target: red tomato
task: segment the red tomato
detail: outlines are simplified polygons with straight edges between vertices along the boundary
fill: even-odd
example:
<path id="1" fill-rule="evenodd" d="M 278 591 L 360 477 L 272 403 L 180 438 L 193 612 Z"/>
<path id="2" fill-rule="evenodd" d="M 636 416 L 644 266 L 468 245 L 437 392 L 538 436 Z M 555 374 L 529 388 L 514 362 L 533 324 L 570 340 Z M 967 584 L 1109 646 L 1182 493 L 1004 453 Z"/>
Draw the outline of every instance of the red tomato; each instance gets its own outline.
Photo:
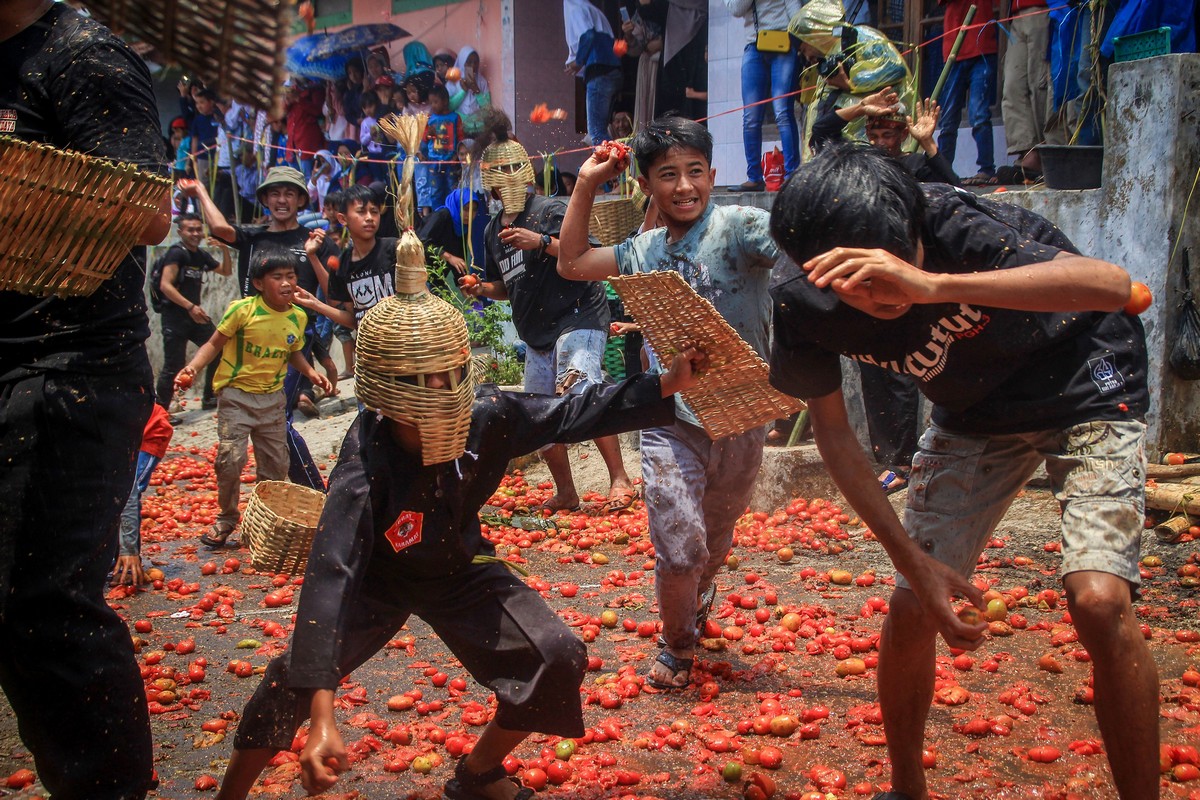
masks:
<path id="1" fill-rule="evenodd" d="M 469 288 L 477 286 L 479 283 L 478 277 L 472 274 L 469 274 L 462 277 L 458 282 L 460 286 Z"/>
<path id="2" fill-rule="evenodd" d="M 340 257 L 336 254 L 329 257 L 326 265 L 329 270 L 333 271 L 337 271 L 340 266 Z"/>
<path id="3" fill-rule="evenodd" d="M 522 781 L 524 785 L 536 791 L 544 789 L 548 782 L 548 777 L 547 772 L 539 768 L 526 769 L 522 777 Z"/>
<path id="4" fill-rule="evenodd" d="M 23 768 L 17 770 L 8 776 L 6 783 L 7 788 L 14 789 L 22 789 L 32 784 L 36 778 L 35 773 L 28 769 Z"/>
<path id="5" fill-rule="evenodd" d="M 1152 302 L 1153 298 L 1149 288 L 1144 284 L 1136 281 L 1131 284 L 1130 297 L 1123 310 L 1128 314 L 1135 315 L 1139 315 L 1148 309 Z"/>
<path id="6" fill-rule="evenodd" d="M 621 57 L 625 56 L 628 51 L 628 42 L 624 39 L 616 39 L 613 44 L 613 51 L 616 56 Z"/>

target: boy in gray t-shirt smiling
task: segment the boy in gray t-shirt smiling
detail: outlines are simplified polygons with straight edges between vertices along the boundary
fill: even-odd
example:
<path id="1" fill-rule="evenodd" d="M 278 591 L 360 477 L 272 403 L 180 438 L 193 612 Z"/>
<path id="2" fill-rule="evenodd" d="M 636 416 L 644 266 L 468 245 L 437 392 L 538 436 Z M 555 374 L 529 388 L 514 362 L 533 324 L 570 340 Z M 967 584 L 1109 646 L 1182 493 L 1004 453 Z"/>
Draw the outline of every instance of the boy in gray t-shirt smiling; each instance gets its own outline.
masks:
<path id="1" fill-rule="evenodd" d="M 681 118 L 661 117 L 637 134 L 630 143 L 641 173 L 639 182 L 657 210 L 662 226 L 642 233 L 614 247 L 592 249 L 588 242 L 588 224 L 597 188 L 616 177 L 622 167 L 620 155 L 591 156 L 582 167 L 561 228 L 558 272 L 573 280 L 600 280 L 620 274 L 666 270 L 679 272 L 761 356 L 768 352 L 770 305 L 768 293 L 770 271 L 779 255 L 768 229 L 769 215 L 765 210 L 738 206 L 720 207 L 709 202 L 716 171 L 711 167 L 712 137 L 701 125 Z M 650 533 L 657 555 L 655 576 L 664 647 L 646 677 L 656 688 L 679 688 L 688 685 L 698 630 L 707 615 L 713 578 L 730 550 L 734 523 L 747 506 L 761 460 L 765 432 L 761 428 L 712 442 L 688 406 L 677 397 L 677 420 L 673 425 L 643 430 L 641 448 Z"/>

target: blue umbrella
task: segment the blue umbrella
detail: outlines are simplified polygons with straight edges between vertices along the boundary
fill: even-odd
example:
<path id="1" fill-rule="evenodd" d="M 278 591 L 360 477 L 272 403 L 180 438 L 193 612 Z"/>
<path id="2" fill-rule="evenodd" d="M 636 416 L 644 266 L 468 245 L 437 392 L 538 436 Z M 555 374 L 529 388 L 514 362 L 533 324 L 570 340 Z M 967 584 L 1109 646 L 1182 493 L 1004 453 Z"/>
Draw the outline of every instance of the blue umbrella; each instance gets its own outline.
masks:
<path id="1" fill-rule="evenodd" d="M 372 24 L 360 24 L 332 33 L 321 35 L 320 40 L 311 50 L 309 57 L 315 60 L 322 59 L 337 53 L 361 50 L 409 36 L 407 31 L 391 23 L 376 23 Z"/>
<path id="2" fill-rule="evenodd" d="M 345 65 L 353 55 L 348 53 L 340 53 L 321 59 L 312 59 L 312 50 L 324 36 L 320 35 L 309 35 L 296 40 L 286 51 L 286 68 L 289 73 L 301 77 L 322 80 L 337 80 L 345 76 Z"/>

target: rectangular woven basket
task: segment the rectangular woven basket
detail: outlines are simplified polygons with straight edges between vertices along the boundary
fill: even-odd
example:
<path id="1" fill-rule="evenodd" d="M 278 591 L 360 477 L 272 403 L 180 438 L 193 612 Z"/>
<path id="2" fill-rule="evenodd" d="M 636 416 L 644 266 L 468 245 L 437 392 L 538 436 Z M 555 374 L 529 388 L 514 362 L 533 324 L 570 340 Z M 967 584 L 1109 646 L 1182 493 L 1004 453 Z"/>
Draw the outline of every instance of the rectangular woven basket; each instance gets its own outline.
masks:
<path id="1" fill-rule="evenodd" d="M 141 233 L 162 208 L 171 186 L 169 180 L 143 172 L 136 167 L 8 137 L 0 137 L 0 289 L 38 296 L 87 296 L 110 277 L 136 244 Z"/>
<path id="2" fill-rule="evenodd" d="M 326 496 L 318 491 L 284 481 L 263 481 L 258 483 L 248 503 L 241 522 L 242 536 L 250 551 L 253 566 L 256 570 L 301 576 L 305 569 Z"/>
<path id="3" fill-rule="evenodd" d="M 199 76 L 222 97 L 230 97 L 281 114 L 282 108 L 276 105 L 286 78 L 285 51 L 294 17 L 295 0 L 87 0 L 90 12 L 117 35 L 154 46 L 156 60 Z"/>
<path id="4" fill-rule="evenodd" d="M 669 367 L 671 359 L 689 345 L 694 345 L 709 356 L 709 365 L 694 387 L 683 392 L 683 397 L 700 421 L 709 437 L 714 440 L 745 432 L 804 409 L 804 403 L 774 389 L 768 383 L 769 367 L 725 320 L 710 302 L 700 297 L 681 275 L 670 270 L 610 278 L 609 282 L 621 297 L 627 312 L 633 316 L 664 368 Z"/>

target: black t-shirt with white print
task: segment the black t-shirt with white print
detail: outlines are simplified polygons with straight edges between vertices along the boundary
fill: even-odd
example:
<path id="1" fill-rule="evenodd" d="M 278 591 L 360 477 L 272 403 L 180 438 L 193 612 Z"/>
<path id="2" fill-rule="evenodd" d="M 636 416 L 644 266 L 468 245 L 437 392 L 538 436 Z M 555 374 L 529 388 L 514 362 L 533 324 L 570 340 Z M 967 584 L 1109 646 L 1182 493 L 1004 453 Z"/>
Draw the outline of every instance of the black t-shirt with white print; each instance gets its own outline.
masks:
<path id="1" fill-rule="evenodd" d="M 502 281 L 507 290 L 512 309 L 512 320 L 519 336 L 528 346 L 538 350 L 550 350 L 562 334 L 577 330 L 606 330 L 609 320 L 607 301 L 601 283 L 593 281 L 572 281 L 561 277 L 557 271 L 557 259 L 538 250 L 521 250 L 504 244 L 500 239 L 501 218 L 498 214 L 486 227 L 485 279 L 491 282 Z M 526 208 L 513 221 L 513 226 L 558 238 L 566 208 L 562 200 L 536 196 L 528 197 Z"/>
<path id="2" fill-rule="evenodd" d="M 169 249 L 162 262 L 164 266 L 174 264 L 178 266 L 178 273 L 174 286 L 187 301 L 198 304 L 201 298 L 204 273 L 215 270 L 220 266 L 213 256 L 202 250 L 191 251 L 181 245 L 174 245 Z M 190 319 L 187 309 L 167 300 L 162 314 L 181 321 Z"/>
<path id="3" fill-rule="evenodd" d="M 312 231 L 303 226 L 284 231 L 270 231 L 266 225 L 233 225 L 235 233 L 234 241 L 230 243 L 238 250 L 238 274 L 242 295 L 246 297 L 256 293 L 249 276 L 249 268 L 257 251 L 265 247 L 273 248 L 289 252 L 294 259 L 298 285 L 315 297 L 320 287 L 319 280 L 309 260 L 304 246 Z M 328 236 L 318 250 L 318 258 L 327 265 L 329 257 L 338 251 Z M 306 315 L 310 324 L 316 319 L 316 313 L 306 309 Z"/>
<path id="4" fill-rule="evenodd" d="M 934 403 L 933 421 L 943 428 L 966 433 L 997 434 L 1061 428 L 1088 421 L 1144 417 L 1148 407 L 1147 360 L 1144 334 L 1139 318 L 1120 312 L 1038 313 L 963 304 L 916 305 L 896 320 L 880 320 L 842 303 L 833 291 L 816 289 L 793 263 L 787 262 L 776 268 L 771 383 L 784 392 L 803 398 L 821 397 L 841 388 L 840 355 L 915 376 L 922 392 Z M 1012 204 L 990 201 L 945 185 L 923 185 L 928 204 L 923 233 L 924 270 L 941 273 L 963 273 L 1009 268 L 1048 261 L 1062 252 L 1078 253 L 1066 236 L 1042 217 Z"/>
<path id="5" fill-rule="evenodd" d="M 143 171 L 165 176 L 168 172 L 150 74 L 143 60 L 106 28 L 63 3 L 54 3 L 40 18 L 24 30 L 0 42 L 0 134 L 135 165 Z M 112 275 L 89 297 L 36 297 L 0 290 L 0 382 L 51 370 L 123 375 L 134 380 L 149 380 L 149 365 L 143 344 L 149 334 L 144 295 L 145 275 L 144 248 L 136 248 L 140 260 L 130 253 Z M 33 192 L 27 200 L 46 209 L 49 220 L 56 200 Z"/>
<path id="6" fill-rule="evenodd" d="M 340 270 L 329 274 L 329 300 L 344 303 L 352 303 L 356 321 L 360 321 L 365 313 L 385 298 L 395 294 L 394 279 L 396 264 L 395 255 L 398 239 L 389 237 L 376 238 L 375 245 L 367 256 L 360 260 L 352 261 L 353 247 L 348 247 L 343 251 Z"/>

